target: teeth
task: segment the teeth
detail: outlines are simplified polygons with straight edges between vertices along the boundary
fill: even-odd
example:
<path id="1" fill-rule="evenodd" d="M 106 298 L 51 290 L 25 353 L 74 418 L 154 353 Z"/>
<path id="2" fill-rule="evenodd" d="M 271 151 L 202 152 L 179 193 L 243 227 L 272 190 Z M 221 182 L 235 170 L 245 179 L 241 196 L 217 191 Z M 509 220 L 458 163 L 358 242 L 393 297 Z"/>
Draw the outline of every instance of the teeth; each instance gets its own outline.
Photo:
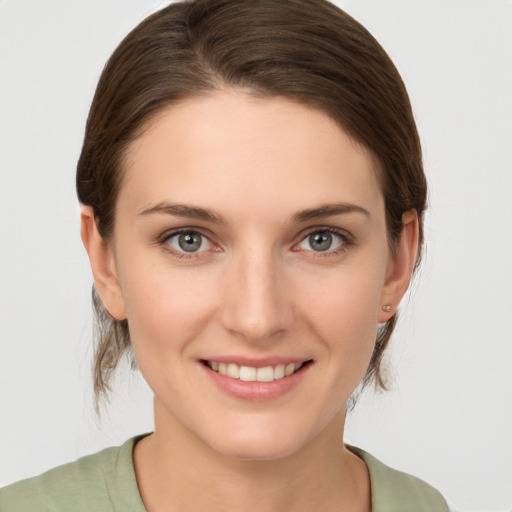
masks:
<path id="1" fill-rule="evenodd" d="M 295 372 L 295 365 L 294 363 L 290 363 L 286 365 L 285 370 L 285 376 L 288 376 Z"/>
<path id="2" fill-rule="evenodd" d="M 226 375 L 229 377 L 237 379 L 240 377 L 240 369 L 238 365 L 231 363 L 227 365 L 227 370 Z"/>
<path id="3" fill-rule="evenodd" d="M 256 380 L 260 382 L 272 382 L 274 379 L 274 370 L 272 366 L 268 366 L 266 367 L 262 367 L 257 369 L 257 376 Z"/>
<path id="4" fill-rule="evenodd" d="M 240 368 L 240 380 L 245 381 L 256 381 L 257 379 L 257 369 L 252 367 L 242 366 Z"/>
<path id="5" fill-rule="evenodd" d="M 256 381 L 261 382 L 271 382 L 292 374 L 303 366 L 303 363 L 299 363 L 279 364 L 275 366 L 269 366 L 257 368 L 246 366 L 240 366 L 234 363 L 228 363 L 209 361 L 207 363 L 212 370 L 228 377 L 248 382 L 252 382 Z"/>
<path id="6" fill-rule="evenodd" d="M 279 379 L 284 377 L 285 375 L 285 365 L 283 364 L 279 364 L 281 365 L 277 365 L 274 369 L 274 379 Z"/>

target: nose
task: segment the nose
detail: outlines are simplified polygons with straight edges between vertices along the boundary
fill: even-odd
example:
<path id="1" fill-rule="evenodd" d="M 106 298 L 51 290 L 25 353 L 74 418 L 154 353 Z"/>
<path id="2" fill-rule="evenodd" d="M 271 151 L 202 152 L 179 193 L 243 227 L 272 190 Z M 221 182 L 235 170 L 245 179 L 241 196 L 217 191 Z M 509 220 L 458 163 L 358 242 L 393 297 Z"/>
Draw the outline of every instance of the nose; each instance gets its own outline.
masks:
<path id="1" fill-rule="evenodd" d="M 225 276 L 222 312 L 222 321 L 225 329 L 249 342 L 255 342 L 262 343 L 274 341 L 288 331 L 293 321 L 293 306 L 288 294 L 283 275 L 280 271 L 279 258 L 269 254 L 264 254 L 260 252 L 234 258 Z"/>

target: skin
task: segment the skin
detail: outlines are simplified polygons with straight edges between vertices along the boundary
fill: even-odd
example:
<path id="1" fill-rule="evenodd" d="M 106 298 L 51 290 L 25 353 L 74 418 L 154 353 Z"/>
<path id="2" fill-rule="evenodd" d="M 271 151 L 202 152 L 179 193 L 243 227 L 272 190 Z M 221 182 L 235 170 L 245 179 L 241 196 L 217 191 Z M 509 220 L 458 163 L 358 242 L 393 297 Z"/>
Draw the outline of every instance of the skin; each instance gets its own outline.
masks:
<path id="1" fill-rule="evenodd" d="M 394 313 L 382 310 L 387 303 L 396 308 L 408 285 L 416 255 L 418 239 L 417 217 L 413 211 L 404 214 L 404 229 L 392 252 L 386 232 L 384 203 L 373 158 L 324 113 L 282 98 L 257 98 L 245 92 L 224 90 L 169 106 L 147 125 L 126 156 L 123 182 L 117 203 L 114 237 L 105 244 L 97 232 L 91 207 L 82 208 L 82 235 L 91 263 L 97 289 L 109 313 L 118 319 L 128 318 L 135 357 L 142 373 L 155 394 L 155 433 L 135 445 L 134 462 L 141 496 L 148 510 L 250 510 L 256 502 L 259 510 L 370 510 L 370 486 L 366 466 L 342 444 L 347 400 L 365 373 L 373 350 L 377 327 Z M 211 381 L 201 359 L 220 361 L 226 357 L 257 359 L 278 357 L 312 361 L 293 388 L 273 399 L 245 400 L 226 393 Z M 193 254 L 182 251 L 173 230 L 184 228 L 204 235 L 202 248 Z M 333 230 L 330 249 L 318 252 L 309 235 L 325 233 L 326 228 Z M 168 205 L 182 204 L 211 211 L 218 219 L 192 218 L 189 212 Z M 344 205 L 343 211 L 301 214 L 328 205 Z"/>

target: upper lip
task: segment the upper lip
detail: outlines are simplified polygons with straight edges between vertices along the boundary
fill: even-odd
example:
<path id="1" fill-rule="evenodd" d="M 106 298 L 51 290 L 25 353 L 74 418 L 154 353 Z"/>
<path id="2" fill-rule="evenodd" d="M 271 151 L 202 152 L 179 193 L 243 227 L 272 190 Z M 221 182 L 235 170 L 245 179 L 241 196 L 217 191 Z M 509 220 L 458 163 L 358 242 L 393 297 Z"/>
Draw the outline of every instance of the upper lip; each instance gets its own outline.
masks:
<path id="1" fill-rule="evenodd" d="M 230 355 L 228 356 L 214 356 L 201 358 L 202 361 L 219 362 L 230 364 L 233 363 L 242 366 L 254 367 L 255 368 L 260 368 L 268 366 L 275 366 L 280 364 L 299 363 L 304 363 L 311 360 L 313 358 L 306 357 L 280 356 L 276 356 L 261 358 L 253 358 L 241 356 L 236 356 Z"/>

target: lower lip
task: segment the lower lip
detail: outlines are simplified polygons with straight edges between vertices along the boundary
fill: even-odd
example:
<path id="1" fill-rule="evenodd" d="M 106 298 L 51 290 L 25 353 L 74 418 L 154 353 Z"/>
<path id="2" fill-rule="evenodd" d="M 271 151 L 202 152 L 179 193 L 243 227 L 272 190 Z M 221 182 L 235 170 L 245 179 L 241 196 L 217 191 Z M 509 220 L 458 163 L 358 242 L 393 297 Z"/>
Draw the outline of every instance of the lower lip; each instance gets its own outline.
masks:
<path id="1" fill-rule="evenodd" d="M 210 369 L 204 364 L 200 362 L 199 364 L 207 375 L 221 391 L 236 398 L 252 401 L 265 401 L 275 399 L 287 393 L 297 386 L 298 386 L 312 365 L 311 363 L 305 365 L 291 375 L 269 382 L 248 382 L 228 377 Z"/>

